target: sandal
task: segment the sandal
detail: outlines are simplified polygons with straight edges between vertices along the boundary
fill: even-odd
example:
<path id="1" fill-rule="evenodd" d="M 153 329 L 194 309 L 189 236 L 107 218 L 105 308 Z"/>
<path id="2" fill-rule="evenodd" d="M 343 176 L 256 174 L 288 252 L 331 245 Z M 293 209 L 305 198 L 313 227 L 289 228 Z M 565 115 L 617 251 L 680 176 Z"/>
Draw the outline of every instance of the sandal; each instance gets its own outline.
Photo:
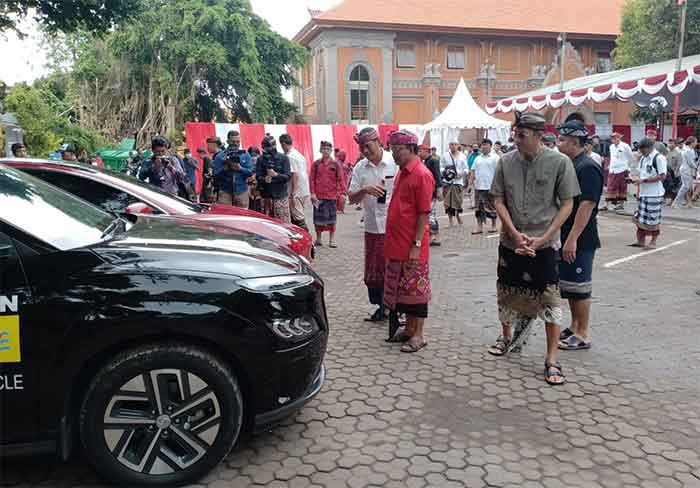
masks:
<path id="1" fill-rule="evenodd" d="M 472 231 L 471 233 L 472 235 L 476 235 L 483 234 L 483 231 Z"/>
<path id="2" fill-rule="evenodd" d="M 561 342 L 565 341 L 570 337 L 574 335 L 573 331 L 569 328 L 565 328 L 567 329 L 562 330 L 559 337 L 559 341 Z"/>
<path id="3" fill-rule="evenodd" d="M 338 247 L 336 243 L 333 241 L 332 241 L 329 243 L 329 247 L 332 248 L 336 248 Z"/>
<path id="4" fill-rule="evenodd" d="M 564 350 L 583 350 L 591 348 L 591 341 L 585 341 L 574 334 L 564 339 L 559 341 L 559 349 Z"/>
<path id="5" fill-rule="evenodd" d="M 502 336 L 499 336 L 495 344 L 488 349 L 488 353 L 494 356 L 503 356 L 508 353 L 511 344 L 511 340 L 506 341 Z"/>
<path id="6" fill-rule="evenodd" d="M 400 350 L 405 353 L 414 353 L 418 351 L 427 345 L 427 341 L 424 340 L 419 343 L 413 343 L 409 341 L 404 343 Z"/>
<path id="7" fill-rule="evenodd" d="M 384 312 L 381 308 L 379 308 L 368 318 L 363 319 L 366 322 L 382 322 L 386 320 L 386 316 Z"/>
<path id="8" fill-rule="evenodd" d="M 633 244 L 629 244 L 628 247 L 644 248 L 645 246 L 643 244 L 637 243 L 631 243 Z"/>
<path id="9" fill-rule="evenodd" d="M 551 385 L 556 386 L 564 384 L 566 380 L 561 367 L 560 363 L 553 363 L 545 362 L 545 368 L 544 373 L 546 382 Z M 555 378 L 561 378 L 561 381 L 556 381 Z"/>
<path id="10" fill-rule="evenodd" d="M 497 229 L 492 229 L 487 232 L 490 234 L 495 234 L 499 232 Z"/>

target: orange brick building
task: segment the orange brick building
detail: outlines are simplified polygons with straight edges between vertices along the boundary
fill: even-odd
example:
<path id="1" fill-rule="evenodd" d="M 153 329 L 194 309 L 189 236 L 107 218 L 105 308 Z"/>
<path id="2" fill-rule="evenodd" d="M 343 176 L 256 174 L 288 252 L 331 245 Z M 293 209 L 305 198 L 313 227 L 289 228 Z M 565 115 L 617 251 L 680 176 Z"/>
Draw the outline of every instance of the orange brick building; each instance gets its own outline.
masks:
<path id="1" fill-rule="evenodd" d="M 324 12 L 313 12 L 311 19 L 294 40 L 310 49 L 309 63 L 298 75 L 301 86 L 294 93 L 295 101 L 308 123 L 348 123 L 367 124 L 388 123 L 421 124 L 432 120 L 448 103 L 460 78 L 464 78 L 475 100 L 482 106 L 488 102 L 517 95 L 558 81 L 562 33 L 566 33 L 565 77 L 569 79 L 613 69 L 611 55 L 616 37 L 619 33 L 623 0 L 592 0 L 577 3 L 549 0 L 346 0 L 337 6 Z M 592 122 L 602 126 L 629 122 L 629 107 L 614 101 L 576 108 L 584 111 Z"/>

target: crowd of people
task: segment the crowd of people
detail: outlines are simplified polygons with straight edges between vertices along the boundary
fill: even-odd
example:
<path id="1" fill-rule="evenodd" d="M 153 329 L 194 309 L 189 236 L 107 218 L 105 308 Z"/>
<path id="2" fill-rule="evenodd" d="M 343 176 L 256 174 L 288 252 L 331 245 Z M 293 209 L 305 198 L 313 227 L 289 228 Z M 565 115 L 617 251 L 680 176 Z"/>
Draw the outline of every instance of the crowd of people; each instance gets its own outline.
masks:
<path id="1" fill-rule="evenodd" d="M 207 138 L 207 147 L 197 149 L 202 172 L 201 193 L 195 194 L 195 182 L 200 163 L 186 150 L 181 158 L 166 139 L 159 136 L 152 139 L 150 159 L 138 152 L 130 168 L 134 175 L 172 194 L 206 202 L 252 209 L 308 229 L 306 211 L 311 206 L 316 246 L 323 246 L 326 232 L 329 248 L 336 248 L 336 216 L 345 209 L 346 200 L 361 209 L 364 232 L 364 279 L 370 304 L 377 308 L 366 320 L 372 322 L 389 321 L 389 342 L 401 343 L 401 352 L 413 353 L 428 345 L 423 329 L 431 297 L 429 265 L 430 247 L 441 245 L 438 209 L 442 204 L 450 226 L 463 224 L 465 201 L 474 211 L 476 221 L 472 235 L 500 232 L 496 221 L 501 220 L 497 270 L 497 309 L 502 331 L 488 353 L 498 357 L 523 348 L 538 317 L 544 322 L 546 333 L 545 381 L 556 386 L 566 381 L 557 351 L 591 348 L 589 326 L 595 253 L 601 246 L 597 225 L 598 211 L 622 210 L 632 190 L 637 201 L 635 247 L 654 248 L 659 238 L 664 205 L 690 207 L 698 192 L 698 140 L 694 137 L 662 143 L 656 139 L 655 131 L 648 130 L 644 139 L 630 146 L 619 133 L 613 133 L 610 145 L 603 144 L 598 136 L 588 133 L 583 116 L 575 112 L 557 127 L 558 136 L 545 132 L 545 119 L 537 113 L 516 113 L 512 136 L 506 145 L 487 139 L 467 147 L 454 140 L 445 154 L 438 156 L 436 148 L 420 144 L 416 135 L 406 131 L 392 132 L 384 145 L 377 130 L 367 126 L 353 137 L 361 155 L 353 164 L 348 162 L 345 151 L 324 140 L 319 147 L 321 157 L 309 165 L 289 134 L 280 135 L 279 143 L 268 133 L 257 147 L 242 148 L 239 132 L 228 132 L 226 145 L 217 137 Z M 572 321 L 566 325 L 561 300 L 567 300 Z M 27 157 L 24 145 L 11 148 L 17 157 Z M 75 160 L 74 148 L 63 151 L 64 160 Z"/>

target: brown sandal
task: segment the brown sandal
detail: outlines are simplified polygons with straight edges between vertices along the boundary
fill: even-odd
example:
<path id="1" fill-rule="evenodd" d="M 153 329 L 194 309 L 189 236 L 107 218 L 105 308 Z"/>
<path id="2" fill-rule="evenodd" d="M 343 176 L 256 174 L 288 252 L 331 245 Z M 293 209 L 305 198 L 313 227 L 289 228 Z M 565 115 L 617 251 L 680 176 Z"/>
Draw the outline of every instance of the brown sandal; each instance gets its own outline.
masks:
<path id="1" fill-rule="evenodd" d="M 512 340 L 507 341 L 501 336 L 499 336 L 495 344 L 489 348 L 488 353 L 494 356 L 503 356 L 508 353 L 509 348 L 511 344 Z"/>

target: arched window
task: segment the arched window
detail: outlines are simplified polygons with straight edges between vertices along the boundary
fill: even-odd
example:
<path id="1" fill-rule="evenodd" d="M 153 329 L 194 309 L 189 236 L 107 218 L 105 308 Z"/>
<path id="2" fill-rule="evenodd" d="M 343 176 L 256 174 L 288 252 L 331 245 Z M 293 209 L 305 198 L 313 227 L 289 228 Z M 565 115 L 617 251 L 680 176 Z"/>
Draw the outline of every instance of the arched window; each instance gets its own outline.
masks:
<path id="1" fill-rule="evenodd" d="M 351 123 L 360 124 L 365 124 L 369 123 L 369 84 L 370 78 L 367 68 L 359 64 L 351 71 L 349 79 L 350 97 Z"/>

